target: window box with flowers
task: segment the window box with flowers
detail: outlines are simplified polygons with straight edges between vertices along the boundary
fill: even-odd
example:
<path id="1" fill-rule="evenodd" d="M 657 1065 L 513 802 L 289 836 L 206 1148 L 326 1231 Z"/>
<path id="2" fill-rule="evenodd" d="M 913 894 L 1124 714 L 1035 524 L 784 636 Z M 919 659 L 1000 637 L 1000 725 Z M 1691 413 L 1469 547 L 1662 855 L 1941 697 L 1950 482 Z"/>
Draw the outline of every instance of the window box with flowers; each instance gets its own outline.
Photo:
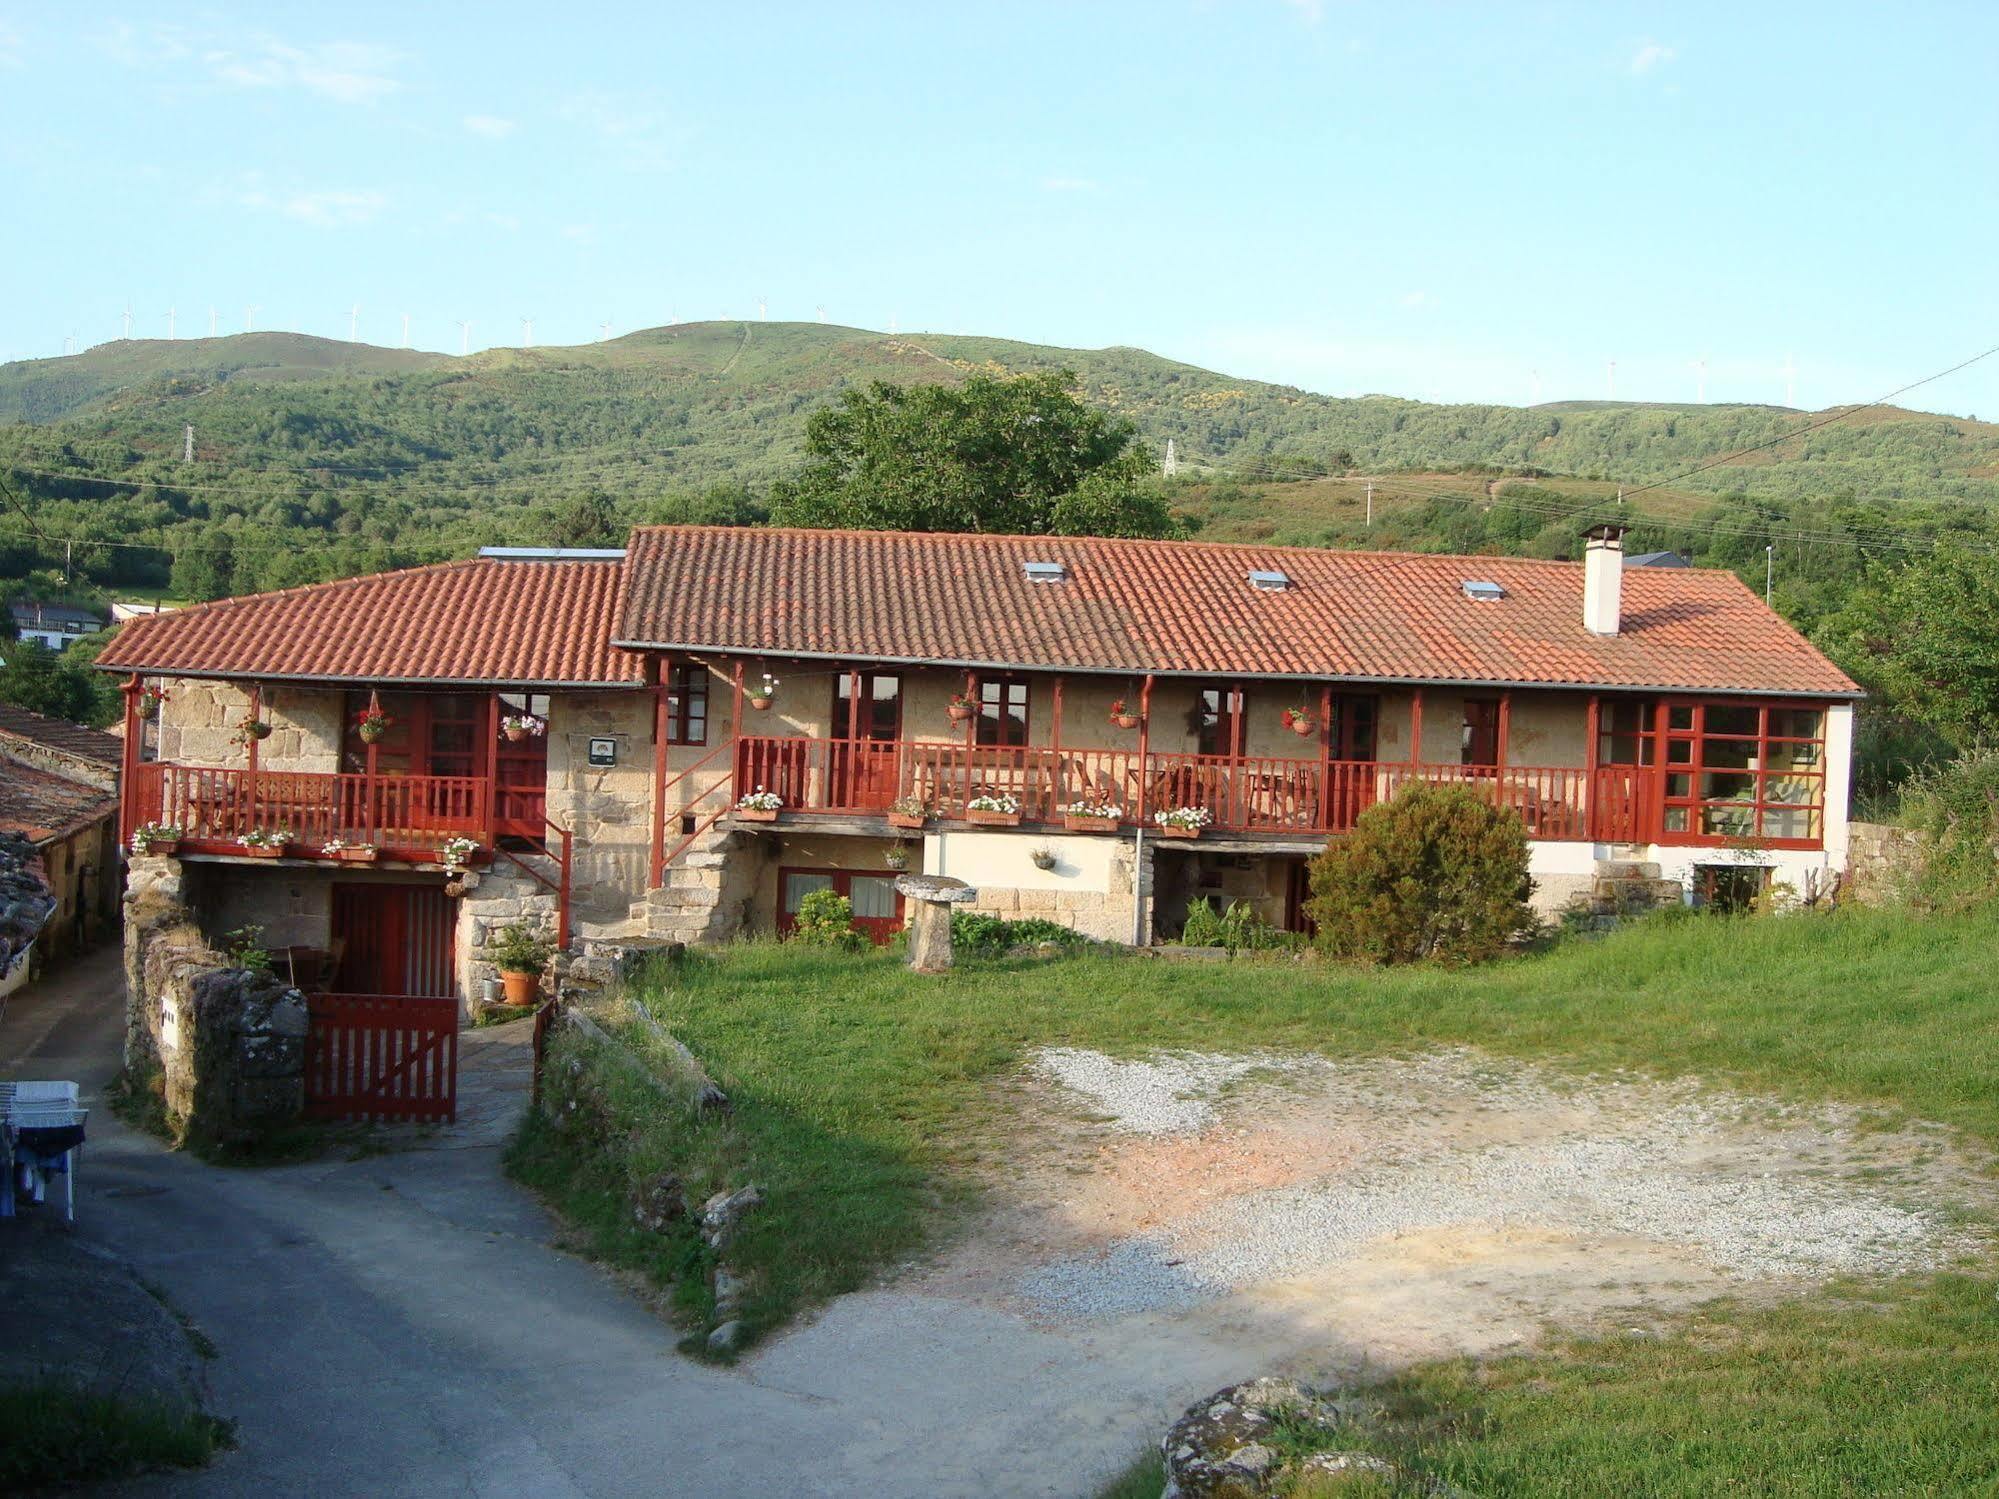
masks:
<path id="1" fill-rule="evenodd" d="M 924 828 L 932 813 L 931 805 L 922 797 L 912 795 L 899 798 L 890 805 L 887 814 L 887 820 L 892 827 L 916 830 Z"/>
<path id="2" fill-rule="evenodd" d="M 755 822 L 775 822 L 784 802 L 779 794 L 759 786 L 756 790 L 740 798 L 735 807 L 735 815 L 740 821 Z"/>
<path id="3" fill-rule="evenodd" d="M 159 822 L 148 822 L 135 829 L 130 841 L 131 853 L 140 856 L 166 856 L 174 853 L 182 836 L 182 829 L 176 825 Z"/>
<path id="4" fill-rule="evenodd" d="M 1022 812 L 1020 800 L 1010 792 L 997 795 L 985 794 L 973 798 L 966 803 L 966 820 L 974 825 L 989 826 L 1017 826 L 1021 822 Z"/>
<path id="5" fill-rule="evenodd" d="M 449 839 L 439 846 L 438 861 L 449 871 L 465 871 L 481 850 L 476 840 L 462 836 Z"/>
<path id="6" fill-rule="evenodd" d="M 273 859 L 283 856 L 288 845 L 294 841 L 292 834 L 286 830 L 251 829 L 240 836 L 237 841 L 243 853 L 249 857 Z"/>
<path id="7" fill-rule="evenodd" d="M 772 706 L 780 681 L 766 672 L 762 674 L 761 681 L 744 689 L 750 707 L 756 711 L 767 711 Z"/>
<path id="8" fill-rule="evenodd" d="M 1154 819 L 1164 837 L 1188 839 L 1198 838 L 1202 829 L 1212 822 L 1211 813 L 1205 807 L 1181 806 L 1156 813 Z"/>
<path id="9" fill-rule="evenodd" d="M 1086 798 L 1059 808 L 1066 831 L 1115 833 L 1120 827 L 1123 817 L 1122 807 L 1110 801 Z"/>
<path id="10" fill-rule="evenodd" d="M 545 733 L 546 725 L 540 718 L 530 714 L 520 714 L 503 716 L 500 726 L 507 741 L 518 743 Z"/>
<path id="11" fill-rule="evenodd" d="M 379 855 L 376 845 L 365 843 L 350 843 L 335 838 L 324 844 L 321 849 L 322 855 L 343 863 L 373 863 Z"/>
<path id="12" fill-rule="evenodd" d="M 1127 700 L 1121 698 L 1114 701 L 1110 706 L 1108 714 L 1109 721 L 1116 727 L 1123 730 L 1137 729 L 1140 721 L 1139 715 L 1129 707 Z"/>

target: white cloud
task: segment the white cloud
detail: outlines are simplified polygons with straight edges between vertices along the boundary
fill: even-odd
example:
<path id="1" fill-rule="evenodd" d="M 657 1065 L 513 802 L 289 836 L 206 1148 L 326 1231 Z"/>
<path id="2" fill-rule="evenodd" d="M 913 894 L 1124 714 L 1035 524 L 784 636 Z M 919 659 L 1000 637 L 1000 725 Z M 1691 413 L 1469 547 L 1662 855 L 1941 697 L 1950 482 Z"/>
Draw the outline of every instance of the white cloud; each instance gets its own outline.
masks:
<path id="1" fill-rule="evenodd" d="M 491 139 L 503 139 L 513 134 L 517 126 L 513 120 L 486 114 L 466 115 L 462 121 L 463 127 L 471 133 Z"/>
<path id="2" fill-rule="evenodd" d="M 586 223 L 564 225 L 559 232 L 562 238 L 581 245 L 591 245 L 596 243 L 597 233 L 594 225 Z"/>
<path id="3" fill-rule="evenodd" d="M 1402 295 L 1399 300 L 1401 305 L 1407 308 L 1419 308 L 1430 304 L 1432 299 L 1426 291 L 1419 289 L 1410 291 Z"/>
<path id="4" fill-rule="evenodd" d="M 482 220 L 493 227 L 509 233 L 518 232 L 522 222 L 517 215 L 488 211 L 481 215 Z"/>
<path id="5" fill-rule="evenodd" d="M 1052 192 L 1092 192 L 1098 189 L 1099 183 L 1093 179 L 1078 176 L 1060 175 L 1053 175 L 1043 179 L 1042 186 L 1044 190 Z"/>
<path id="6" fill-rule="evenodd" d="M 23 55 L 25 48 L 25 39 L 20 31 L 4 20 L 0 20 L 0 68 L 18 69 L 24 66 Z"/>
<path id="7" fill-rule="evenodd" d="M 1284 0 L 1285 4 L 1299 16 L 1307 25 L 1316 26 L 1321 23 L 1324 17 L 1324 0 Z"/>
<path id="8" fill-rule="evenodd" d="M 1640 46 L 1630 60 L 1630 71 L 1635 75 L 1644 75 L 1677 60 L 1677 51 L 1675 47 L 1647 39 Z"/>
<path id="9" fill-rule="evenodd" d="M 218 195 L 246 209 L 280 215 L 314 227 L 325 228 L 349 227 L 372 221 L 388 204 L 387 196 L 379 191 L 346 189 L 271 188 L 261 173 L 245 173 L 233 188 Z"/>
<path id="10" fill-rule="evenodd" d="M 665 112 L 653 104 L 592 91 L 573 96 L 560 110 L 561 118 L 598 136 L 627 170 L 664 171 L 674 167 L 686 132 L 676 127 Z"/>
<path id="11" fill-rule="evenodd" d="M 262 89 L 298 88 L 341 104 L 371 104 L 402 86 L 391 70 L 401 59 L 400 53 L 371 43 L 335 42 L 300 48 L 267 36 L 246 49 L 210 48 L 202 57 L 215 79 L 239 88 Z"/>

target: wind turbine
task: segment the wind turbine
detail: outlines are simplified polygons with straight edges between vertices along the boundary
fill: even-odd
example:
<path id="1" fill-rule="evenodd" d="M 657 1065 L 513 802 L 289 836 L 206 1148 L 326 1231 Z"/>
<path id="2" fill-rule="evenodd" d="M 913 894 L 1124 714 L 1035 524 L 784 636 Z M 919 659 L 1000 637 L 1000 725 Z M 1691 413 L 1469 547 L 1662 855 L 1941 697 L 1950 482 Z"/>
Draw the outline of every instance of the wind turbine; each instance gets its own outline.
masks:
<path id="1" fill-rule="evenodd" d="M 469 321 L 459 320 L 457 324 L 461 331 L 461 356 L 469 355 L 469 335 L 473 324 Z"/>
<path id="2" fill-rule="evenodd" d="M 401 347 L 407 349 L 409 345 L 409 334 L 411 315 L 406 312 L 401 315 L 402 332 L 401 339 Z"/>
<path id="3" fill-rule="evenodd" d="M 1795 378 L 1797 369 L 1794 357 L 1788 353 L 1781 372 L 1785 378 L 1785 403 L 1787 407 L 1796 407 L 1795 391 Z"/>
<path id="4" fill-rule="evenodd" d="M 1542 382 L 1540 370 L 1536 369 L 1530 371 L 1530 384 L 1532 396 L 1531 404 L 1536 405 L 1541 404 L 1542 390 Z"/>
<path id="5" fill-rule="evenodd" d="M 350 324 L 349 343 L 358 342 L 358 316 L 360 309 L 360 304 L 352 304 L 350 311 Z"/>
<path id="6" fill-rule="evenodd" d="M 522 340 L 522 348 L 531 348 L 533 344 L 533 318 L 523 315 L 522 322 L 523 331 Z"/>
<path id="7" fill-rule="evenodd" d="M 123 314 L 123 337 L 128 340 L 132 337 L 132 324 L 133 314 L 129 300 Z"/>
<path id="8" fill-rule="evenodd" d="M 600 342 L 608 340 L 610 333 L 611 323 L 607 320 L 600 322 L 599 327 L 600 333 Z"/>
<path id="9" fill-rule="evenodd" d="M 244 315 L 244 329 L 245 333 L 252 331 L 254 313 L 262 309 L 257 305 L 246 305 Z"/>
<path id="10" fill-rule="evenodd" d="M 759 320 L 767 320 L 767 298 L 760 296 L 758 299 L 758 316 Z"/>
<path id="11" fill-rule="evenodd" d="M 820 304 L 815 308 L 817 321 L 823 324 L 827 322 L 827 311 L 824 304 Z"/>
<path id="12" fill-rule="evenodd" d="M 176 322 L 177 310 L 174 306 L 170 308 L 166 316 L 168 332 L 167 336 L 170 341 L 176 338 Z"/>
<path id="13" fill-rule="evenodd" d="M 1708 366 L 1708 358 L 1704 355 L 1691 362 L 1690 366 L 1697 372 L 1697 403 L 1706 404 L 1705 385 Z"/>
<path id="14" fill-rule="evenodd" d="M 217 336 L 217 327 L 218 311 L 212 304 L 209 310 L 209 335 L 211 339 Z"/>
<path id="15" fill-rule="evenodd" d="M 1608 399 L 1615 401 L 1616 397 L 1615 383 L 1616 360 L 1612 359 L 1607 364 L 1607 379 Z"/>

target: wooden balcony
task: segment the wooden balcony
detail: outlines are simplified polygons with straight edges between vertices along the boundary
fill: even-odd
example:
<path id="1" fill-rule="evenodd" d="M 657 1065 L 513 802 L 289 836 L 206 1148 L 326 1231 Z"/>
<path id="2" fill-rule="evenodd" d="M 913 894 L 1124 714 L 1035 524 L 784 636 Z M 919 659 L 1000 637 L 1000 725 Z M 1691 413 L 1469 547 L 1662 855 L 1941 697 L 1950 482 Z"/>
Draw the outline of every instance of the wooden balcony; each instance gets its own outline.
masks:
<path id="1" fill-rule="evenodd" d="M 150 763 L 138 765 L 126 794 L 126 833 L 148 821 L 180 827 L 183 847 L 192 852 L 239 853 L 239 838 L 253 830 L 290 832 L 293 856 L 315 857 L 329 841 L 374 845 L 386 857 L 431 862 L 446 839 L 465 836 L 489 846 L 494 838 L 492 782 L 483 777 L 341 774 L 203 767 Z"/>
<path id="2" fill-rule="evenodd" d="M 1535 840 L 1640 841 L 1639 774 L 1633 767 L 1500 767 L 1170 754 L 1139 755 L 1127 750 L 974 747 L 956 743 L 755 737 L 739 740 L 734 770 L 736 795 L 762 788 L 777 793 L 788 813 L 880 814 L 901 797 L 919 798 L 940 818 L 960 817 L 973 797 L 1013 795 L 1026 822 L 1060 822 L 1062 806 L 1086 799 L 1118 805 L 1128 826 L 1180 805 L 1205 808 L 1216 831 L 1310 837 L 1349 831 L 1360 813 L 1412 780 L 1465 785 L 1519 813 Z"/>

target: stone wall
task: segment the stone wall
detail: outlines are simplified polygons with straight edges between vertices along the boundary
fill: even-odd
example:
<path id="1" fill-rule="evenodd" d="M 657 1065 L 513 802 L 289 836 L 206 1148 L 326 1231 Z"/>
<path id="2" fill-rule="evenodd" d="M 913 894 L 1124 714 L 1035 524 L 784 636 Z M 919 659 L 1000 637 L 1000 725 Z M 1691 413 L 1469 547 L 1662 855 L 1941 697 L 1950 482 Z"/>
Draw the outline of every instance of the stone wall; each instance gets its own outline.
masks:
<path id="1" fill-rule="evenodd" d="M 229 767 L 247 765 L 246 747 L 235 742 L 238 725 L 250 708 L 250 694 L 244 687 L 231 682 L 181 678 L 166 680 L 167 701 L 161 706 L 156 732 L 160 759 L 190 765 Z M 259 746 L 259 765 L 265 769 L 325 773 L 338 771 L 345 699 L 340 690 L 266 685 L 261 695 L 262 713 L 273 731 Z"/>
<path id="2" fill-rule="evenodd" d="M 551 698 L 547 744 L 547 807 L 550 820 L 573 831 L 572 906 L 577 920 L 607 921 L 624 917 L 646 891 L 650 865 L 653 708 L 650 694 L 630 692 L 564 693 Z M 591 739 L 612 739 L 616 762 L 607 768 L 588 763 Z"/>
<path id="3" fill-rule="evenodd" d="M 1848 894 L 1855 902 L 1871 905 L 1888 905 L 1901 900 L 1922 871 L 1923 859 L 1922 835 L 1912 829 L 1880 824 L 1856 822 L 1848 824 Z"/>
<path id="4" fill-rule="evenodd" d="M 178 859 L 144 857 L 134 860 L 126 900 L 127 1068 L 135 1074 L 161 1073 L 168 1120 L 182 1137 L 225 1142 L 242 1141 L 297 1119 L 303 1110 L 304 1054 L 308 1017 L 304 999 L 275 975 L 228 967 L 204 938 L 182 899 L 182 872 Z"/>
<path id="5" fill-rule="evenodd" d="M 484 981 L 498 977 L 498 968 L 486 957 L 484 949 L 512 922 L 523 921 L 553 939 L 559 912 L 558 895 L 517 867 L 502 860 L 466 880 L 466 893 L 459 899 L 455 938 L 456 972 L 461 999 L 469 1008 L 477 1004 Z"/>

